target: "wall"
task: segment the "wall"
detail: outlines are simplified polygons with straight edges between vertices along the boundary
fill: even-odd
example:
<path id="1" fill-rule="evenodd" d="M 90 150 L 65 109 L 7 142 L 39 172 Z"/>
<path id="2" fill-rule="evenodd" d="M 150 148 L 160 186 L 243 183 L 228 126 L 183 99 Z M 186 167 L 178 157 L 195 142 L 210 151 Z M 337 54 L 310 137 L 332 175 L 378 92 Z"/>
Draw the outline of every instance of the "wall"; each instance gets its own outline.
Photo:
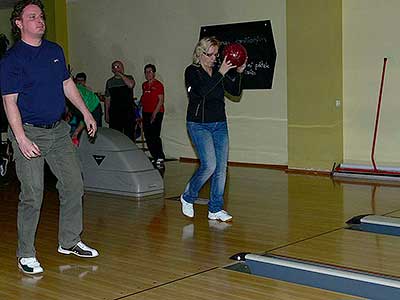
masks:
<path id="1" fill-rule="evenodd" d="M 388 57 L 388 62 L 382 104 L 381 116 L 376 151 L 376 161 L 378 165 L 400 166 L 400 138 L 398 117 L 400 113 L 399 97 L 400 93 L 400 41 L 398 37 L 400 2 L 395 0 L 345 0 L 343 4 L 343 57 L 344 65 L 343 69 L 344 103 L 344 158 L 346 162 L 352 163 L 369 164 L 372 144 L 374 125 L 383 61 L 383 57 Z"/>
<path id="2" fill-rule="evenodd" d="M 287 144 L 286 45 L 285 0 L 255 0 L 250 3 L 237 0 L 205 1 L 164 1 L 160 0 L 138 1 L 124 0 L 114 1 L 76 0 L 67 2 L 70 54 L 71 62 L 74 72 L 85 71 L 88 75 L 88 82 L 96 91 L 104 91 L 105 81 L 111 76 L 110 65 L 114 59 L 124 60 L 126 73 L 135 75 L 137 83 L 135 90 L 136 96 L 140 96 L 141 92 L 140 86 L 144 79 L 142 67 L 147 63 L 153 63 L 157 66 L 159 79 L 166 85 L 166 113 L 163 125 L 162 137 L 167 157 L 196 157 L 185 130 L 185 119 L 187 100 L 183 83 L 183 70 L 191 61 L 191 55 L 202 25 L 219 24 L 271 19 L 277 50 L 277 60 L 273 90 L 245 90 L 239 103 L 227 102 L 227 110 L 230 126 L 230 160 L 233 161 L 287 165 Z"/>
<path id="3" fill-rule="evenodd" d="M 46 39 L 57 42 L 63 49 L 68 64 L 69 60 L 68 33 L 67 20 L 67 13 L 66 0 L 42 0 L 45 6 L 46 16 L 46 27 L 47 25 L 46 34 Z"/>
<path id="4" fill-rule="evenodd" d="M 0 33 L 2 33 L 6 35 L 10 42 L 11 44 L 12 42 L 12 37 L 11 30 L 10 21 L 9 21 L 12 10 L 13 9 L 0 9 Z"/>
<path id="5" fill-rule="evenodd" d="M 336 100 L 342 101 L 342 11 L 341 0 L 322 1 L 318 0 L 287 0 L 287 41 L 288 68 L 287 72 L 288 80 L 288 146 L 289 168 L 300 169 L 330 170 L 333 163 L 343 161 L 342 105 L 336 106 Z"/>

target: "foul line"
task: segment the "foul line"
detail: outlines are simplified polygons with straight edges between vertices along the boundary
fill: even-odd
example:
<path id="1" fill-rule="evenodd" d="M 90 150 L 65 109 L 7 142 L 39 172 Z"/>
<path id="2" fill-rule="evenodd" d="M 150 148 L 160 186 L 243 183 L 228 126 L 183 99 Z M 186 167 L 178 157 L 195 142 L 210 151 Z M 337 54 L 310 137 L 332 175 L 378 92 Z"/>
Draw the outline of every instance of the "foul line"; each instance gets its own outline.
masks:
<path id="1" fill-rule="evenodd" d="M 276 247 L 266 251 L 262 254 L 267 254 L 270 252 L 274 251 L 287 247 L 292 246 L 292 245 L 316 238 L 339 230 L 345 229 L 345 227 L 340 227 L 332 230 L 321 233 L 316 235 L 299 240 L 283 245 Z"/>
<path id="2" fill-rule="evenodd" d="M 196 276 L 207 272 L 212 271 L 216 269 L 221 268 L 217 266 L 209 269 L 192 274 L 179 278 L 163 283 L 152 287 L 139 291 L 123 296 L 116 298 L 113 300 L 118 300 L 122 299 L 139 294 L 145 292 L 158 288 L 164 286 L 168 285 L 175 282 L 179 281 Z"/>

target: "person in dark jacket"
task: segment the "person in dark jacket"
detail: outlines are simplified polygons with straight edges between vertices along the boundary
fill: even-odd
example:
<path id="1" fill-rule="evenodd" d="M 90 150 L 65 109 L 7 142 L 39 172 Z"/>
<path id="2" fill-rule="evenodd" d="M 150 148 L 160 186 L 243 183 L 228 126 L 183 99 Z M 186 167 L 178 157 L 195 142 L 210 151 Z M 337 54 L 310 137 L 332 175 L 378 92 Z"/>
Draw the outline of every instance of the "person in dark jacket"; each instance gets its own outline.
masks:
<path id="1" fill-rule="evenodd" d="M 107 80 L 105 92 L 105 120 L 109 125 L 110 128 L 120 131 L 129 137 L 133 141 L 135 141 L 135 127 L 136 121 L 135 117 L 134 104 L 133 90 L 135 86 L 135 81 L 132 75 L 125 75 L 124 65 L 120 60 L 112 62 L 111 69 L 114 76 Z"/>
<path id="2" fill-rule="evenodd" d="M 208 219 L 225 222 L 232 220 L 232 216 L 223 210 L 223 197 L 225 186 L 229 144 L 224 95 L 225 91 L 234 96 L 240 96 L 242 91 L 241 81 L 243 72 L 246 66 L 246 62 L 241 66 L 234 66 L 225 56 L 220 67 L 216 66 L 220 42 L 214 37 L 205 37 L 198 42 L 193 52 L 193 63 L 185 69 L 185 84 L 189 100 L 187 112 L 187 129 L 200 161 L 200 166 L 192 176 L 180 198 L 184 215 L 190 218 L 194 217 L 193 203 L 197 199 L 200 190 L 209 178 L 211 178 L 210 200 L 208 204 Z"/>

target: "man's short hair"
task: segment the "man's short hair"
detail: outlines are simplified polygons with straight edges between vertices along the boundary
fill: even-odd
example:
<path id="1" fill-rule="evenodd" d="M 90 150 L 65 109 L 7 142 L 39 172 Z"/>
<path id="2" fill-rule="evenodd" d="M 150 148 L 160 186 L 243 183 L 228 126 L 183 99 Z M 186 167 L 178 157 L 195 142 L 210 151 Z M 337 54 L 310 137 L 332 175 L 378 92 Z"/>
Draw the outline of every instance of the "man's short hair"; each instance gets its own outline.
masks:
<path id="1" fill-rule="evenodd" d="M 83 72 L 79 72 L 81 73 L 77 73 L 75 77 L 75 79 L 78 79 L 86 81 L 87 77 L 87 75 Z"/>
<path id="2" fill-rule="evenodd" d="M 146 66 L 145 64 L 144 70 L 145 72 L 147 68 L 151 68 L 154 73 L 156 72 L 156 68 L 154 64 L 147 64 Z"/>
<path id="3" fill-rule="evenodd" d="M 18 41 L 21 37 L 21 32 L 19 28 L 14 21 L 19 20 L 22 18 L 23 11 L 25 7 L 32 4 L 37 6 L 42 10 L 43 14 L 44 18 L 45 17 L 44 10 L 44 6 L 41 0 L 19 0 L 15 5 L 10 18 L 11 26 L 13 35 Z"/>

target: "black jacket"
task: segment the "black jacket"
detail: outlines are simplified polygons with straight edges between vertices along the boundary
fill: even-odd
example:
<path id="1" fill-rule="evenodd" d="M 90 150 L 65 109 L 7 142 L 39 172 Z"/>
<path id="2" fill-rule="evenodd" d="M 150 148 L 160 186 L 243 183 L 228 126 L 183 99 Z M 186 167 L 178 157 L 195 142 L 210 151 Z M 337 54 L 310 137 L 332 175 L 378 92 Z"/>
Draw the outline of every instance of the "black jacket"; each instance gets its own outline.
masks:
<path id="1" fill-rule="evenodd" d="M 187 90 L 189 100 L 187 112 L 187 121 L 191 122 L 204 123 L 226 121 L 225 104 L 224 93 L 225 91 L 234 96 L 238 96 L 242 93 L 241 80 L 241 75 L 235 71 L 229 72 L 224 76 L 215 68 L 211 77 L 201 66 L 191 65 L 185 69 L 185 83 Z"/>

